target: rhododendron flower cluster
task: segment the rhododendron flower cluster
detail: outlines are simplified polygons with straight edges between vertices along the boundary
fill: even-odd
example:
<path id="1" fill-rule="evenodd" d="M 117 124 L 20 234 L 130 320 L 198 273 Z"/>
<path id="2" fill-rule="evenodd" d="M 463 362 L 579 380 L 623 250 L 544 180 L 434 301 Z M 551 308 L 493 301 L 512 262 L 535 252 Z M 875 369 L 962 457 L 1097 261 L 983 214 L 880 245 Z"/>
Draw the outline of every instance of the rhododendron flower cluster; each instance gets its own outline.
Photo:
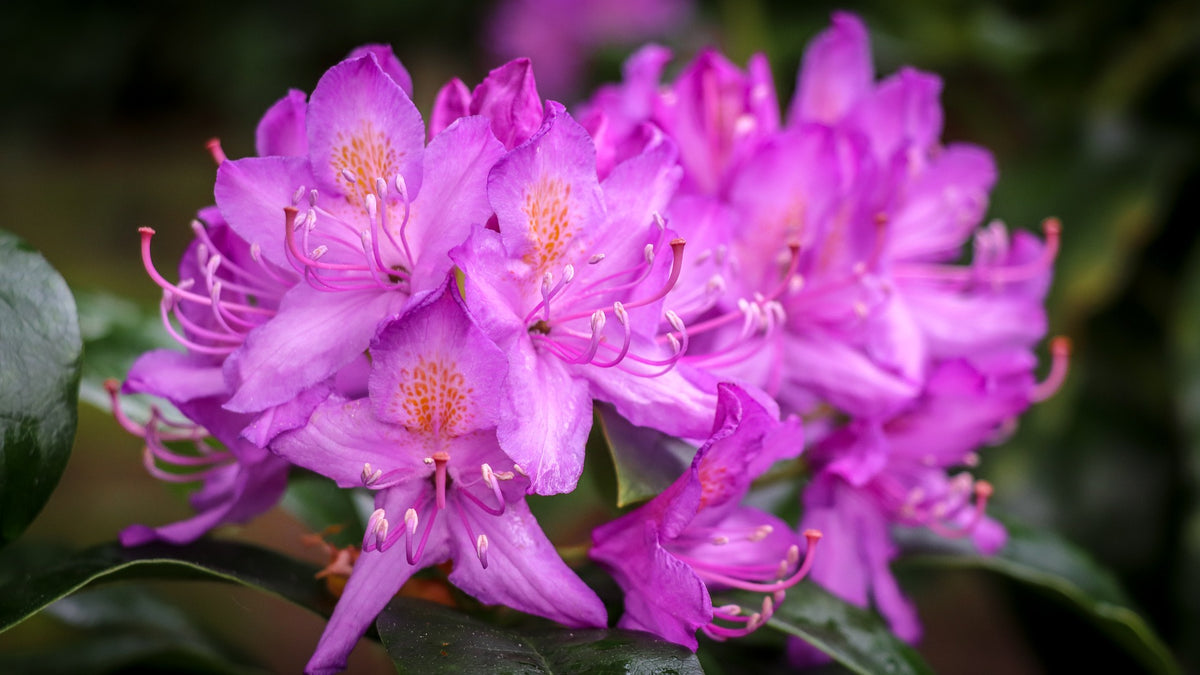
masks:
<path id="1" fill-rule="evenodd" d="M 142 230 L 142 260 L 163 291 L 162 321 L 185 351 L 153 351 L 137 361 L 122 389 L 164 398 L 189 421 L 155 410 L 147 421 L 126 418 L 113 383 L 114 408 L 123 426 L 146 440 L 145 466 L 165 481 L 205 481 L 193 498 L 196 518 L 163 527 L 131 526 L 123 542 L 190 542 L 219 524 L 244 521 L 277 503 L 291 465 L 322 474 L 343 488 L 371 491 L 376 501 L 344 592 L 309 665 L 310 672 L 335 672 L 376 615 L 415 571 L 452 560 L 448 581 L 486 604 L 502 604 L 577 628 L 607 625 L 604 604 L 562 559 L 527 507 L 525 496 L 572 493 L 581 477 L 595 400 L 607 403 L 630 424 L 681 439 L 696 449 L 691 465 L 656 497 L 595 530 L 590 557 L 611 573 L 626 596 L 620 624 L 696 649 L 698 632 L 722 641 L 761 627 L 796 583 L 819 583 L 851 603 L 875 607 L 905 640 L 919 637 L 917 617 L 890 574 L 894 527 L 921 527 L 945 537 L 968 537 L 986 554 L 1003 545 L 1005 530 L 984 512 L 992 487 L 966 473 L 1027 407 L 1051 394 L 1066 373 L 1066 342 L 1055 342 L 1049 377 L 1038 382 L 1034 352 L 1047 330 L 1043 304 L 1058 245 L 1059 225 L 1048 219 L 1040 237 L 981 222 L 996 172 L 986 149 L 941 142 L 940 80 L 910 68 L 875 82 L 865 27 L 855 16 L 840 13 L 807 50 L 789 108 L 780 111 L 767 58 L 757 55 L 744 70 L 710 49 L 664 82 L 668 50 L 649 45 L 629 58 L 622 82 L 602 88 L 576 111 L 539 97 L 532 62 L 522 58 L 495 69 L 473 90 L 457 79 L 442 87 L 427 125 L 411 100 L 412 80 L 388 47 L 364 46 L 325 73 L 309 96 L 293 90 L 268 111 L 257 129 L 257 156 L 230 160 L 215 142 L 215 205 L 200 211 L 175 283 L 155 267 L 151 229 Z M 803 454 L 802 519 L 791 523 L 744 502 L 756 479 Z M 713 597 L 731 589 L 759 594 L 755 607 L 715 603 Z"/>

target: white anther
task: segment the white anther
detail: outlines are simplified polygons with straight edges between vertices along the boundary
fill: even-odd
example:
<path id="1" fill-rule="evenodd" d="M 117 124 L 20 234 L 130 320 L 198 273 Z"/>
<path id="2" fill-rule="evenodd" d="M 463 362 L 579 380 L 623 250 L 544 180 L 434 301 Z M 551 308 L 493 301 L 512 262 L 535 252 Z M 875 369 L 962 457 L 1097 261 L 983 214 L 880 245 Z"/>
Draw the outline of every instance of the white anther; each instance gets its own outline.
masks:
<path id="1" fill-rule="evenodd" d="M 376 198 L 374 194 L 367 194 L 365 198 L 365 205 L 368 215 L 372 220 L 376 217 L 378 212 Z"/>
<path id="2" fill-rule="evenodd" d="M 313 250 L 310 255 L 312 260 L 317 260 L 325 254 L 328 250 L 328 246 L 324 245 L 320 245 Z"/>
<path id="3" fill-rule="evenodd" d="M 786 312 L 782 304 L 777 301 L 770 301 L 765 305 L 765 309 L 774 317 L 775 321 L 781 324 L 785 322 L 787 317 Z"/>
<path id="4" fill-rule="evenodd" d="M 311 207 L 315 207 L 319 198 L 319 191 L 314 188 L 309 193 L 309 202 Z"/>
<path id="5" fill-rule="evenodd" d="M 317 218 L 317 214 L 315 209 L 309 209 L 305 215 L 305 226 L 307 230 L 312 231 L 316 226 Z"/>
<path id="6" fill-rule="evenodd" d="M 757 120 L 752 116 L 748 114 L 743 114 L 736 119 L 734 126 L 734 132 L 735 136 L 743 136 L 752 132 L 757 126 Z"/>
<path id="7" fill-rule="evenodd" d="M 544 273 L 541 285 L 541 293 L 544 299 L 549 295 L 553 287 L 553 276 L 551 272 L 548 271 Z"/>
<path id="8" fill-rule="evenodd" d="M 594 265 L 600 262 L 605 259 L 605 254 L 599 253 L 591 256 L 588 261 L 588 264 Z"/>
<path id="9" fill-rule="evenodd" d="M 361 476 L 363 485 L 369 487 L 376 483 L 381 478 L 383 473 L 381 469 L 373 469 L 370 463 L 364 463 L 364 465 Z"/>
<path id="10" fill-rule="evenodd" d="M 404 201 L 408 201 L 407 187 L 406 182 L 401 174 L 397 174 L 394 180 L 394 183 L 401 197 Z"/>
<path id="11" fill-rule="evenodd" d="M 757 542 L 764 539 L 773 532 L 773 527 L 770 525 L 763 525 L 758 527 L 755 531 L 748 536 L 747 539 L 752 542 Z"/>
<path id="12" fill-rule="evenodd" d="M 654 248 L 652 244 L 646 244 L 644 251 L 644 256 L 645 260 L 648 265 L 653 263 L 654 257 Z"/>
<path id="13" fill-rule="evenodd" d="M 505 480 L 512 480 L 516 475 L 511 471 L 506 471 L 504 472 L 494 472 L 493 474 L 496 479 L 504 481 Z"/>
<path id="14" fill-rule="evenodd" d="M 660 213 L 656 211 L 652 215 L 655 224 L 659 231 L 665 230 L 666 225 L 664 220 Z"/>
<path id="15" fill-rule="evenodd" d="M 722 293 L 726 290 L 727 285 L 722 275 L 718 274 L 714 274 L 706 283 L 706 292 L 711 293 Z"/>
<path id="16" fill-rule="evenodd" d="M 762 615 L 756 612 L 750 615 L 746 625 L 746 630 L 751 631 L 755 630 L 760 627 L 763 621 L 762 619 Z"/>
<path id="17" fill-rule="evenodd" d="M 727 536 L 721 535 L 715 535 L 711 540 L 711 544 L 720 546 L 728 544 L 729 540 Z"/>
<path id="18" fill-rule="evenodd" d="M 422 459 L 423 463 L 427 465 L 433 465 L 435 460 L 431 457 L 426 457 Z"/>
<path id="19" fill-rule="evenodd" d="M 298 205 L 304 196 L 306 191 L 306 187 L 302 185 L 295 192 L 292 198 L 292 202 L 293 206 Z"/>
<path id="20" fill-rule="evenodd" d="M 483 463 L 481 466 L 482 477 L 485 484 L 489 487 L 495 487 L 495 474 L 488 463 Z"/>
<path id="21" fill-rule="evenodd" d="M 606 324 L 606 316 L 604 310 L 596 310 L 591 317 L 591 329 L 594 335 L 602 332 Z"/>
<path id="22" fill-rule="evenodd" d="M 800 559 L 800 553 L 798 545 L 793 544 L 788 548 L 785 561 L 789 567 L 797 564 Z"/>
<path id="23" fill-rule="evenodd" d="M 189 278 L 180 281 L 176 286 L 180 290 L 186 291 L 191 289 L 195 284 L 195 278 Z"/>
<path id="24" fill-rule="evenodd" d="M 729 604 L 717 608 L 713 611 L 732 616 L 739 616 L 743 610 L 741 606 L 736 604 Z"/>
<path id="25" fill-rule="evenodd" d="M 388 189 L 386 181 L 382 177 L 376 178 L 375 185 L 376 193 L 382 198 L 386 197 Z"/>
<path id="26" fill-rule="evenodd" d="M 297 213 L 293 220 L 292 227 L 293 231 L 297 231 L 301 229 L 307 221 L 308 210 L 307 212 L 301 213 Z"/>
<path id="27" fill-rule="evenodd" d="M 713 255 L 711 249 L 706 249 L 698 254 L 694 259 L 693 262 L 694 265 L 699 265 L 705 263 Z"/>
<path id="28" fill-rule="evenodd" d="M 979 466 L 981 460 L 979 455 L 975 452 L 971 452 L 966 455 L 963 459 L 963 465 L 970 467 L 975 467 Z"/>
<path id="29" fill-rule="evenodd" d="M 622 326 L 628 325 L 628 315 L 622 303 L 616 300 L 613 304 L 613 309 L 615 317 Z"/>
<path id="30" fill-rule="evenodd" d="M 673 353 L 677 353 L 681 351 L 681 346 L 680 342 L 673 333 L 668 333 L 667 338 L 673 352 Z"/>
<path id="31" fill-rule="evenodd" d="M 573 279 L 575 273 L 574 266 L 568 263 L 563 270 L 563 275 L 562 279 L 564 284 L 570 283 Z"/>
<path id="32" fill-rule="evenodd" d="M 415 534 L 419 521 L 418 515 L 415 509 L 410 508 L 405 511 L 404 519 L 407 531 L 410 535 Z"/>
<path id="33" fill-rule="evenodd" d="M 724 263 L 728 253 L 728 247 L 724 244 L 719 244 L 714 251 L 714 261 L 719 266 L 724 265 Z"/>
<path id="34" fill-rule="evenodd" d="M 793 295 L 799 293 L 803 288 L 805 284 L 805 280 L 803 276 L 797 275 L 790 278 L 788 282 L 788 293 Z"/>
<path id="35" fill-rule="evenodd" d="M 255 242 L 250 245 L 250 255 L 252 259 L 256 262 L 261 262 L 261 247 L 259 243 Z"/>
<path id="36" fill-rule="evenodd" d="M 488 563 L 487 558 L 487 554 L 489 546 L 489 541 L 486 534 L 479 534 L 476 543 L 477 554 L 483 567 L 486 569 Z"/>
<path id="37" fill-rule="evenodd" d="M 518 464 L 513 463 L 513 468 L 515 472 L 522 476 L 527 476 L 528 475 L 524 469 Z"/>
<path id="38" fill-rule="evenodd" d="M 351 183 L 357 183 L 357 175 L 347 168 L 341 171 L 341 176 L 347 181 Z"/>
<path id="39" fill-rule="evenodd" d="M 685 325 L 678 315 L 672 310 L 666 310 L 664 313 L 665 318 L 675 331 L 682 333 L 685 331 Z"/>

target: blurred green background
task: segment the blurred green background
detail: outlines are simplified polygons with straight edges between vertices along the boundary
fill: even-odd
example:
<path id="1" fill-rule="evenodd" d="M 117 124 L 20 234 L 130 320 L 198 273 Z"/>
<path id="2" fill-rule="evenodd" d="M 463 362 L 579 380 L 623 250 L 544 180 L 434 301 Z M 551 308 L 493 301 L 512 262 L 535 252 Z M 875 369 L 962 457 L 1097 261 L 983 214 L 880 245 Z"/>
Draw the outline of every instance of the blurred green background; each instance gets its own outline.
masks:
<path id="1" fill-rule="evenodd" d="M 998 507 L 1029 522 L 1059 530 L 1115 570 L 1141 608 L 1191 670 L 1200 670 L 1200 243 L 1200 2 L 938 1 L 843 3 L 699 2 L 690 17 L 661 36 L 683 62 L 704 44 L 718 44 L 737 62 L 760 50 L 770 55 L 785 104 L 803 48 L 837 7 L 860 12 L 871 29 L 878 73 L 888 74 L 904 64 L 938 72 L 945 81 L 946 140 L 977 142 L 994 151 L 1001 171 L 989 214 L 1016 227 L 1036 228 L 1044 216 L 1060 216 L 1064 225 L 1063 247 L 1050 305 L 1052 331 L 1075 341 L 1071 375 L 1062 392 L 1030 413 L 1010 443 L 985 451 L 981 473 L 996 482 Z M 168 269 L 187 243 L 191 215 L 211 200 L 214 167 L 203 145 L 216 135 L 231 158 L 253 153 L 253 128 L 262 112 L 291 86 L 310 91 L 322 72 L 361 42 L 389 42 L 413 75 L 417 105 L 427 112 L 438 88 L 452 75 L 473 83 L 499 61 L 480 40 L 492 6 L 481 2 L 240 2 L 172 3 L 143 2 L 63 3 L 5 3 L 0 12 L 0 148 L 0 224 L 39 248 L 77 292 L 107 291 L 154 309 L 159 295 L 140 269 L 136 227 L 156 227 L 156 258 Z M 1007 673 L 1137 669 L 1084 620 L 1047 598 L 981 573 L 905 569 L 901 570 L 918 601 L 928 631 L 921 650 L 939 672 Z M 130 521 L 163 523 L 188 514 L 183 498 L 143 473 L 138 444 L 104 414 L 84 406 L 74 455 L 58 491 L 26 537 L 76 546 L 109 540 Z M 314 646 L 322 622 L 302 611 L 246 590 L 176 583 L 160 590 L 198 616 L 202 629 L 278 672 L 297 672 Z M 278 510 L 233 534 L 321 561 L 321 554 L 300 544 L 303 529 Z M 631 45 L 612 44 L 598 51 L 577 91 L 545 92 L 570 103 L 597 83 L 615 79 Z M 0 636 L 0 652 L 73 639 L 46 617 Z M 351 672 L 392 672 L 380 649 L 359 648 Z"/>

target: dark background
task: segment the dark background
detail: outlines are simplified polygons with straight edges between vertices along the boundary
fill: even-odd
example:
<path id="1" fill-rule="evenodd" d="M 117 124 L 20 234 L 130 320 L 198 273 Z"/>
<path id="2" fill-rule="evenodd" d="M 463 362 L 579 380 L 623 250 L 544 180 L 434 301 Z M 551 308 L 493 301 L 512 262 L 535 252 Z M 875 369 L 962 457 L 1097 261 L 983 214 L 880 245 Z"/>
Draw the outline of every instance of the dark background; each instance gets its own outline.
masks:
<path id="1" fill-rule="evenodd" d="M 1032 410 L 1011 442 L 985 451 L 981 473 L 996 482 L 998 509 L 1065 534 L 1115 571 L 1140 607 L 1190 669 L 1200 669 L 1200 255 L 1196 234 L 1200 204 L 1200 6 L 1196 2 L 945 1 L 847 3 L 700 2 L 690 19 L 662 35 L 683 62 L 703 44 L 718 44 L 738 63 L 758 49 L 771 55 L 782 102 L 789 100 L 801 51 L 836 6 L 859 11 L 871 29 L 879 74 L 907 64 L 938 72 L 945 80 L 946 140 L 978 142 L 994 150 L 1001 171 L 989 215 L 1034 230 L 1043 217 L 1057 215 L 1064 223 L 1063 247 L 1050 303 L 1052 332 L 1070 336 L 1076 346 L 1070 379 L 1058 396 Z M 491 4 L 458 0 L 431 2 L 210 2 L 173 7 L 161 2 L 5 2 L 0 15 L 0 224 L 37 246 L 77 291 L 103 290 L 154 308 L 159 294 L 140 269 L 136 227 L 156 227 L 156 257 L 171 262 L 183 250 L 194 210 L 210 202 L 214 167 L 203 144 L 218 135 L 231 158 L 253 153 L 253 128 L 262 112 L 291 86 L 310 91 L 322 72 L 361 42 L 390 42 L 414 77 L 416 103 L 426 113 L 439 86 L 454 74 L 472 84 L 500 60 L 481 43 Z M 977 572 L 932 573 L 902 570 L 920 603 L 928 634 L 921 649 L 939 672 L 1046 672 L 1137 668 L 1084 619 L 1041 595 Z M 165 522 L 188 513 L 182 498 L 143 474 L 137 444 L 103 414 L 84 405 L 76 448 L 59 490 L 27 536 L 77 545 L 109 540 L 129 521 Z M 275 670 L 294 671 L 305 661 L 322 626 L 316 618 L 251 592 L 176 584 L 162 591 L 197 610 L 206 629 L 246 650 Z M 304 530 L 278 510 L 235 534 L 320 560 L 298 543 Z M 577 91 L 542 92 L 570 103 L 598 82 L 615 79 L 631 44 L 602 47 Z M 40 617 L 0 638 L 0 648 L 71 638 Z M 356 654 L 354 669 L 391 672 L 383 653 L 367 648 Z"/>

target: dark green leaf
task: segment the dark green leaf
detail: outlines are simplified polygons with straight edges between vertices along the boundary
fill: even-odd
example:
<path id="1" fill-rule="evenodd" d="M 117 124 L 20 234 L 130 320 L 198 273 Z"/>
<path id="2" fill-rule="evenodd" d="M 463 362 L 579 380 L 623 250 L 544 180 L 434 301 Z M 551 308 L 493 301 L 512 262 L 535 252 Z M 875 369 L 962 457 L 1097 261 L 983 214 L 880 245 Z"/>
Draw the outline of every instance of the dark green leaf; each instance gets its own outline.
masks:
<path id="1" fill-rule="evenodd" d="M 893 635 L 883 621 L 873 613 L 845 602 L 814 583 L 804 582 L 788 590 L 786 600 L 778 606 L 765 626 L 800 638 L 853 672 L 869 675 L 882 674 L 899 675 L 933 672 L 914 649 Z M 733 594 L 721 600 L 714 599 L 714 604 L 736 603 L 754 612 L 761 606 L 761 595 Z"/>
<path id="2" fill-rule="evenodd" d="M 967 541 L 924 536 L 919 530 L 908 533 L 913 539 L 905 546 L 917 554 L 906 558 L 907 563 L 990 570 L 1051 592 L 1072 603 L 1128 649 L 1153 673 L 1179 673 L 1180 669 L 1170 652 L 1151 626 L 1137 612 L 1113 575 L 1080 549 L 1055 534 L 1006 522 L 1009 534 L 1005 547 L 995 556 L 983 556 Z"/>
<path id="3" fill-rule="evenodd" d="M 18 537 L 44 506 L 65 468 L 75 434 L 81 343 L 73 299 L 64 281 L 40 254 L 12 235 L 0 231 L 0 547 Z"/>
<path id="4" fill-rule="evenodd" d="M 315 577 L 316 567 L 268 550 L 249 545 L 226 541 L 202 540 L 187 546 L 152 544 L 134 548 L 125 548 L 115 543 L 104 544 L 75 553 L 55 565 L 27 566 L 27 562 L 37 556 L 6 555 L 0 561 L 0 630 L 6 630 L 53 603 L 96 581 L 135 578 L 174 578 L 218 580 L 235 582 L 274 594 L 324 616 L 330 613 L 336 600 Z"/>
<path id="5" fill-rule="evenodd" d="M 535 674 L 564 673 L 703 673 L 695 656 L 685 648 L 659 640 L 646 633 L 624 630 L 543 628 L 524 630 L 496 627 L 444 606 L 409 598 L 395 598 L 381 614 L 376 624 L 384 645 L 400 673 L 453 673 L 476 672 Z"/>
<path id="6" fill-rule="evenodd" d="M 237 664 L 238 658 L 212 640 L 182 612 L 144 588 L 126 585 L 94 589 L 74 594 L 51 605 L 45 612 L 68 626 L 85 631 L 80 637 L 71 640 L 70 649 L 53 646 L 22 650 L 0 656 L 0 672 L 97 674 L 137 667 L 175 672 L 238 674 L 262 672 Z"/>
<path id="7" fill-rule="evenodd" d="M 632 425 L 606 404 L 596 403 L 597 421 L 613 460 L 618 484 L 617 506 L 622 507 L 649 499 L 663 491 L 686 470 L 697 449 L 683 441 L 654 430 Z"/>

